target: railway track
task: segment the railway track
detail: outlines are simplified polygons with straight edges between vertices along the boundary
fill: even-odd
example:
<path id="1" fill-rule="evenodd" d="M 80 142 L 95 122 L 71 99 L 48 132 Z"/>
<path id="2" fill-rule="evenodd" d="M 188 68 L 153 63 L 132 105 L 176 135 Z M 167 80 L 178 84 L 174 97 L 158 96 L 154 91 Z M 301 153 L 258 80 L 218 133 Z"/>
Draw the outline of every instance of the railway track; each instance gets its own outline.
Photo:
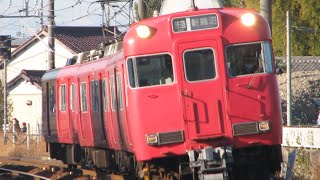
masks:
<path id="1" fill-rule="evenodd" d="M 33 179 L 46 180 L 50 180 L 50 178 L 44 176 L 36 175 L 37 174 L 28 173 L 21 171 L 14 170 L 6 168 L 0 168 L 0 177 L 6 178 L 5 177 L 9 178 L 13 176 L 17 177 L 15 179 L 19 178 L 26 179 Z"/>
<path id="2" fill-rule="evenodd" d="M 16 179 L 79 179 L 83 180 L 92 179 L 103 179 L 122 180 L 126 180 L 133 179 L 126 176 L 119 175 L 115 174 L 107 174 L 99 172 L 99 174 L 93 170 L 84 169 L 78 166 L 78 167 L 69 168 L 67 165 L 65 165 L 60 161 L 49 159 L 35 159 L 15 157 L 0 157 L 0 179 L 12 179 L 13 176 Z"/>
<path id="3" fill-rule="evenodd" d="M 9 172 L 3 175 L 7 177 L 11 175 L 13 177 L 18 175 L 26 177 L 27 175 L 32 176 L 32 174 L 40 177 L 33 177 L 37 179 L 42 179 L 41 177 L 49 179 L 62 179 L 60 178 L 74 179 L 78 178 L 83 179 L 97 179 L 97 174 L 95 171 L 78 168 L 73 168 L 71 169 L 66 165 L 59 161 L 47 159 L 34 159 L 14 157 L 0 157 L 0 161 L 1 165 L 0 165 L 4 172 Z M 9 171 L 15 172 L 10 174 Z"/>

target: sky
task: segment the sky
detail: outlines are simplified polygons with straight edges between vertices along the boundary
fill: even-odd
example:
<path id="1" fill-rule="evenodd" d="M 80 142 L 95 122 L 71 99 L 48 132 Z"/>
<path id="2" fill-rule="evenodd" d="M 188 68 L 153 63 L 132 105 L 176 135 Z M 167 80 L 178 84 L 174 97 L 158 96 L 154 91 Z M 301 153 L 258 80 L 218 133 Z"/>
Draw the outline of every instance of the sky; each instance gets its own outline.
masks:
<path id="1" fill-rule="evenodd" d="M 16 38 L 26 38 L 33 35 L 40 30 L 40 18 L 10 18 L 10 16 L 25 16 L 25 10 L 23 12 L 25 1 L 28 1 L 28 15 L 31 16 L 38 15 L 41 11 L 41 1 L 43 1 L 43 5 L 44 9 L 43 13 L 45 16 L 48 15 L 48 8 L 49 0 L 0 0 L 0 35 L 10 35 Z M 55 22 L 56 26 L 102 26 L 102 13 L 101 4 L 96 2 L 96 0 L 54 0 L 55 16 Z M 116 21 L 121 24 L 125 24 L 129 22 L 128 21 L 124 11 L 116 16 Z M 112 15 L 120 9 L 124 3 L 116 3 L 117 7 L 110 7 L 110 13 Z M 44 25 L 47 25 L 48 23 L 47 17 L 44 17 Z M 110 20 L 110 25 L 114 25 L 114 21 Z"/>

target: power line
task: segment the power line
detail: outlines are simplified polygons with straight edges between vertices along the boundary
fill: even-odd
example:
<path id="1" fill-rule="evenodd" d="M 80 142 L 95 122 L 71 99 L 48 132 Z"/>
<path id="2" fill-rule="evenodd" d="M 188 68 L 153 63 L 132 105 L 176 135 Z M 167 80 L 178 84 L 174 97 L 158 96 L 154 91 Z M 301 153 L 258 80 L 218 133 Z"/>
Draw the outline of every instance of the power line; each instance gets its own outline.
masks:
<path id="1" fill-rule="evenodd" d="M 14 21 L 6 25 L 2 26 L 0 26 L 0 28 L 4 28 L 12 25 L 19 21 L 20 20 L 15 20 L 17 21 Z"/>
<path id="2" fill-rule="evenodd" d="M 6 9 L 1 15 L 5 14 L 10 8 L 12 4 L 12 0 L 10 0 L 9 3 L 8 7 Z"/>

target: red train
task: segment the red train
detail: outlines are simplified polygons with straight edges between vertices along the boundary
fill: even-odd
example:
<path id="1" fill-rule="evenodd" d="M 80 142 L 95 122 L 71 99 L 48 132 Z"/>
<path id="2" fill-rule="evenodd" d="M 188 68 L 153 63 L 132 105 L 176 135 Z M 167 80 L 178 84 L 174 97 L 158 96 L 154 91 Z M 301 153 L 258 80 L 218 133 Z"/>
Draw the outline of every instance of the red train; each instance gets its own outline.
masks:
<path id="1" fill-rule="evenodd" d="M 163 15 L 134 23 L 124 37 L 123 41 L 107 46 L 98 59 L 93 53 L 84 53 L 66 67 L 49 71 L 42 77 L 43 93 L 43 119 L 45 139 L 48 143 L 51 157 L 61 160 L 70 166 L 81 165 L 117 174 L 126 174 L 137 178 L 154 179 L 260 179 L 267 178 L 279 171 L 282 158 L 281 149 L 282 129 L 280 103 L 270 29 L 265 19 L 255 12 L 244 9 L 218 8 L 200 9 L 194 8 L 191 10 Z M 82 62 L 81 56 L 89 58 Z"/>

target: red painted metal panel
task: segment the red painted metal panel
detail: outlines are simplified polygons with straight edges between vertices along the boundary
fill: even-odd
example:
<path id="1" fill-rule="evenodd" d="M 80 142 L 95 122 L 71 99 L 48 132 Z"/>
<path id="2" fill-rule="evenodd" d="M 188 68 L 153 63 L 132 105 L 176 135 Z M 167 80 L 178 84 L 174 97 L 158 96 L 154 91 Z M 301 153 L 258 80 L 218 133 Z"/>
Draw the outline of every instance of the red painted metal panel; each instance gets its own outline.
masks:
<path id="1" fill-rule="evenodd" d="M 179 44 L 179 54 L 181 65 L 183 69 L 181 72 L 183 77 L 184 77 L 182 81 L 183 86 L 181 90 L 182 95 L 184 102 L 185 113 L 186 113 L 185 119 L 189 137 L 191 141 L 197 141 L 207 138 L 215 138 L 224 136 L 224 132 L 223 125 L 224 122 L 220 113 L 222 110 L 220 105 L 223 100 L 223 92 L 221 80 L 221 76 L 217 75 L 212 79 L 207 79 L 200 81 L 188 81 L 184 75 L 187 74 L 186 69 L 183 65 L 184 60 L 182 58 L 186 52 L 191 50 L 194 51 L 198 48 L 212 50 L 213 56 L 212 60 L 215 67 L 211 68 L 220 73 L 218 68 L 219 60 L 219 53 L 216 42 L 215 40 L 207 40 L 205 41 L 196 41 L 187 42 Z M 192 59 L 192 61 L 197 61 L 200 59 Z"/>

